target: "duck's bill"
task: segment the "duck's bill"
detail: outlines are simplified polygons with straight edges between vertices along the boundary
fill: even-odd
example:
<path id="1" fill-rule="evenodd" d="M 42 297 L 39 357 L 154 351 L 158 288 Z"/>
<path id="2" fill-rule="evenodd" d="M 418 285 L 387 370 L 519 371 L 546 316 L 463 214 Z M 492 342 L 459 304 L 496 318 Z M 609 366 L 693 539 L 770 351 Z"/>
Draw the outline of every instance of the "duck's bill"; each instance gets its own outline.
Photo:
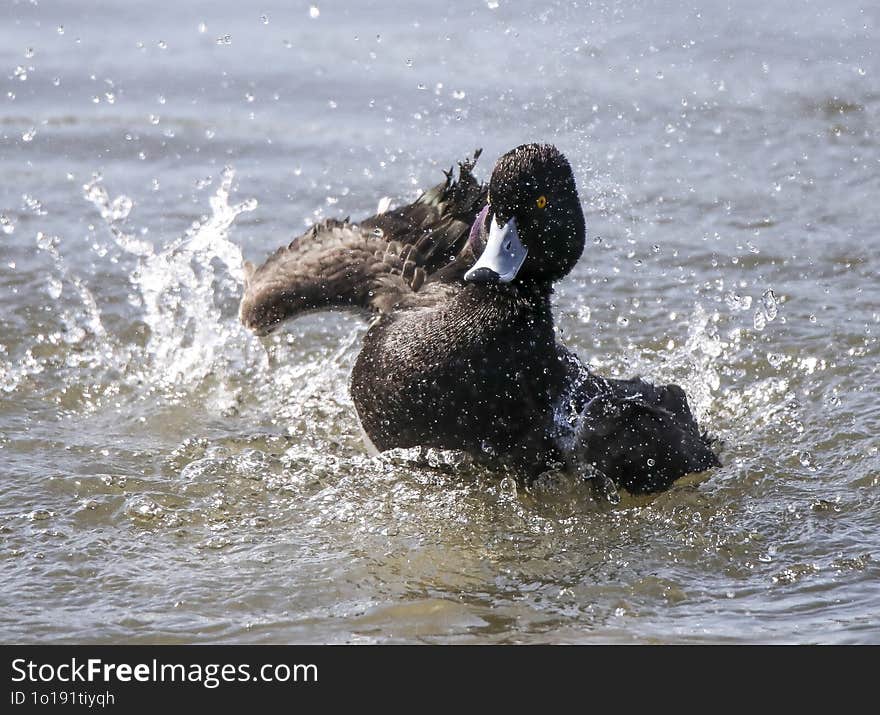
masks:
<path id="1" fill-rule="evenodd" d="M 467 272 L 464 277 L 466 281 L 477 283 L 508 283 L 514 279 L 521 268 L 527 256 L 528 250 L 520 240 L 517 229 L 516 220 L 512 219 L 503 226 L 499 225 L 494 215 L 490 222 L 489 234 L 485 249 L 475 264 Z"/>

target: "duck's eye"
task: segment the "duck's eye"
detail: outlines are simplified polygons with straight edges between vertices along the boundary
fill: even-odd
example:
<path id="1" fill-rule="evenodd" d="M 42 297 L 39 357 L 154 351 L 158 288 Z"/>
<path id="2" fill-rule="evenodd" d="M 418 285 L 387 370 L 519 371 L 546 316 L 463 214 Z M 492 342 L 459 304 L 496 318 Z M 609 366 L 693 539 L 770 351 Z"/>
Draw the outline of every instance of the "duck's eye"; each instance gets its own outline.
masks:
<path id="1" fill-rule="evenodd" d="M 547 200 L 546 196 L 542 195 L 536 199 L 536 204 L 539 209 L 543 209 L 545 208 L 547 204 Z"/>

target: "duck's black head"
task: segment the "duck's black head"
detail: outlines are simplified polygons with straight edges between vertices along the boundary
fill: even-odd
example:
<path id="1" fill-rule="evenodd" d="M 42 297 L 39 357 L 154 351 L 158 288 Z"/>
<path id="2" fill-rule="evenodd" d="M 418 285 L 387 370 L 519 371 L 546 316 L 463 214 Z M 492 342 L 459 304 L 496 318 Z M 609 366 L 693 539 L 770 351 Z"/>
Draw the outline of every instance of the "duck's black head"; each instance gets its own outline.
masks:
<path id="1" fill-rule="evenodd" d="M 565 276 L 580 258 L 585 243 L 585 222 L 572 170 L 566 158 L 552 145 L 527 144 L 519 146 L 501 157 L 494 168 L 490 181 L 488 205 L 478 218 L 473 233 L 479 232 L 484 249 L 478 260 L 465 276 L 468 282 L 499 283 L 551 283 Z"/>

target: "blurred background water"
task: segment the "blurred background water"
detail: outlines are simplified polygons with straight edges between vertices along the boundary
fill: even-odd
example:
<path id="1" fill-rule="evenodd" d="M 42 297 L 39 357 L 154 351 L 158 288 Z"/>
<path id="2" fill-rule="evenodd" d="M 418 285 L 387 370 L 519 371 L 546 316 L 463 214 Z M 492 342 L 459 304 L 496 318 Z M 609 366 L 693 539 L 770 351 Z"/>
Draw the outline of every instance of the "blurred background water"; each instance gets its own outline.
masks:
<path id="1" fill-rule="evenodd" d="M 880 56 L 880 7 L 860 2 L 526 2 L 483 0 L 448 2 L 67 2 L 4 0 L 0 17 L 0 436 L 0 638 L 7 642 L 880 642 L 880 478 L 877 333 L 880 326 Z M 477 173 L 484 180 L 497 155 L 527 140 L 556 142 L 574 165 L 588 222 L 588 247 L 577 269 L 557 290 L 557 313 L 563 339 L 601 374 L 679 381 L 706 427 L 723 439 L 723 467 L 652 499 L 626 498 L 615 510 L 597 508 L 584 486 L 550 478 L 527 492 L 452 455 L 397 452 L 370 459 L 360 442 L 346 381 L 365 326 L 349 315 L 309 316 L 263 345 L 236 324 L 242 256 L 257 261 L 322 216 L 368 215 L 382 196 L 406 202 L 442 178 L 441 170 L 483 146 Z"/>

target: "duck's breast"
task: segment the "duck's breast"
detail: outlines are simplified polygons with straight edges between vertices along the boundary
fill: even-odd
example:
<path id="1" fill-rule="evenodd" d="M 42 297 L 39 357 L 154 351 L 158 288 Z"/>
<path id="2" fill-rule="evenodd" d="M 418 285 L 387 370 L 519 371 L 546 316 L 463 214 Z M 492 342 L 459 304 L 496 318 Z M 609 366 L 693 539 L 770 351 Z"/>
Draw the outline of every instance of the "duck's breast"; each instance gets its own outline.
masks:
<path id="1" fill-rule="evenodd" d="M 395 447 L 423 446 L 488 453 L 491 457 L 543 449 L 553 403 L 560 392 L 563 367 L 559 363 L 549 306 L 542 300 L 525 300 L 512 291 L 483 286 L 466 286 L 451 300 L 438 306 L 400 311 L 382 319 L 368 332 L 352 373 L 351 393 L 364 430 L 379 451 Z"/>

